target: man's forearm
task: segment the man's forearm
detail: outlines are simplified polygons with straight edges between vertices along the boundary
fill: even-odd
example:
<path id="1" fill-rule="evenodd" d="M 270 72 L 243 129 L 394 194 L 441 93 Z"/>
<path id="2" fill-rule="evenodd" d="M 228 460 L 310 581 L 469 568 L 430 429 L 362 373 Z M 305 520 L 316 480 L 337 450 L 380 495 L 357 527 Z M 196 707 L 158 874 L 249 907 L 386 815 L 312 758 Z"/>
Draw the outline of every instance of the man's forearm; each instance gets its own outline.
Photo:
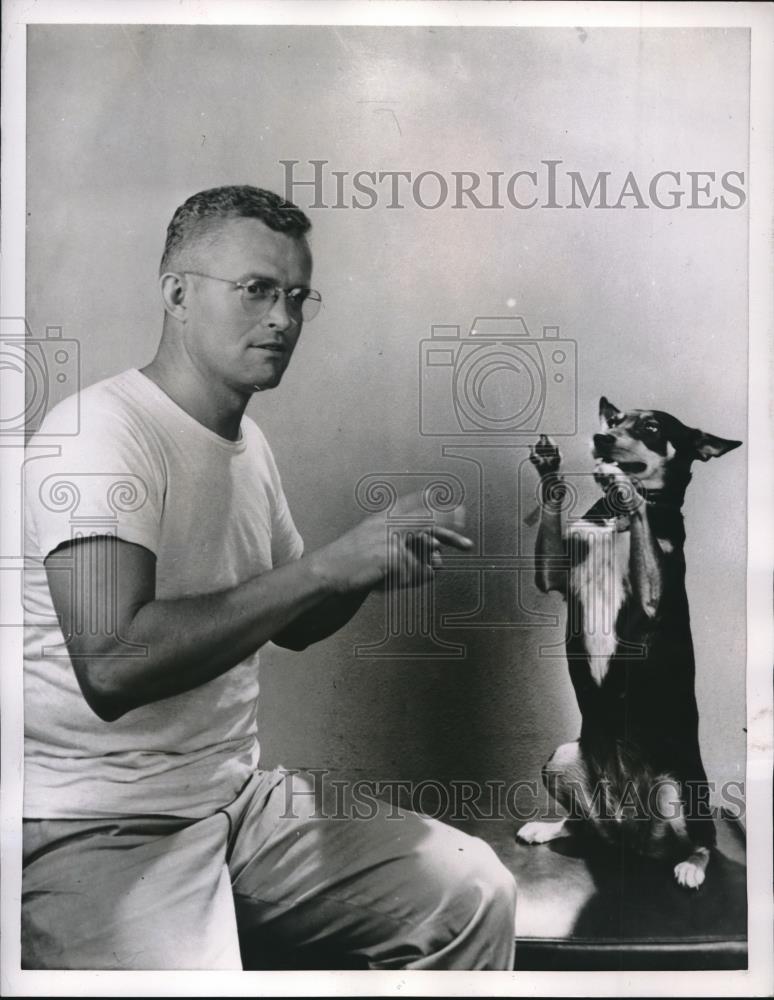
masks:
<path id="1" fill-rule="evenodd" d="M 153 600 L 139 607 L 120 632 L 121 639 L 145 649 L 145 655 L 125 656 L 126 646 L 113 640 L 99 657 L 72 658 L 87 701 L 104 718 L 116 718 L 133 708 L 195 688 L 219 676 L 253 653 L 299 617 L 332 597 L 330 585 L 317 566 L 314 554 L 251 579 L 240 585 L 224 591 L 186 598 Z"/>
<path id="2" fill-rule="evenodd" d="M 273 642 L 283 647 L 294 650 L 300 650 L 333 634 L 349 622 L 359 609 L 369 594 L 371 589 L 364 589 L 353 593 L 326 597 L 316 606 L 300 614 L 286 627 L 272 637 Z"/>

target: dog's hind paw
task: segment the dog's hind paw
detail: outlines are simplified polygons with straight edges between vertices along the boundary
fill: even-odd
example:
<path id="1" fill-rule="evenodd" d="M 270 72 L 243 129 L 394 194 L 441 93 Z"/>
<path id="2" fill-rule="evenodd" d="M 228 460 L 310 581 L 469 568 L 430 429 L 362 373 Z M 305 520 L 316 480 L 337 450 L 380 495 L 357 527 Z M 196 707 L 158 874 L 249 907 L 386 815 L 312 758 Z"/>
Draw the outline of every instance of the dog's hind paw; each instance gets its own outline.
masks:
<path id="1" fill-rule="evenodd" d="M 517 839 L 529 844 L 538 844 L 547 843 L 559 838 L 571 836 L 564 820 L 557 822 L 533 821 L 527 823 L 516 832 Z"/>
<path id="2" fill-rule="evenodd" d="M 705 880 L 706 874 L 706 869 L 709 858 L 709 852 L 698 854 L 698 852 L 688 859 L 676 865 L 674 869 L 674 873 L 677 883 L 681 886 L 693 889 L 699 889 Z"/>

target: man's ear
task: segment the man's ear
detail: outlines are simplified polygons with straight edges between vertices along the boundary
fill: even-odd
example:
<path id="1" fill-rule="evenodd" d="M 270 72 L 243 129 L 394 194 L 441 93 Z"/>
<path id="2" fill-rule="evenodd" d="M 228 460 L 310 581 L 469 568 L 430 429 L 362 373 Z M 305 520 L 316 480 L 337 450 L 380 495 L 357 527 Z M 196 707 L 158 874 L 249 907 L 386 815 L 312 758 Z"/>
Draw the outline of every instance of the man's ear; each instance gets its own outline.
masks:
<path id="1" fill-rule="evenodd" d="M 621 411 L 611 403 L 604 396 L 600 398 L 599 407 L 599 418 L 606 423 L 613 417 L 620 414 Z"/>
<path id="2" fill-rule="evenodd" d="M 180 322 L 184 321 L 186 313 L 185 302 L 186 285 L 184 276 L 174 272 L 167 272 L 162 274 L 159 280 L 165 311 Z"/>
<path id="3" fill-rule="evenodd" d="M 693 433 L 692 447 L 696 458 L 705 462 L 714 457 L 719 457 L 727 452 L 740 446 L 743 442 L 735 440 L 727 440 L 696 429 Z"/>

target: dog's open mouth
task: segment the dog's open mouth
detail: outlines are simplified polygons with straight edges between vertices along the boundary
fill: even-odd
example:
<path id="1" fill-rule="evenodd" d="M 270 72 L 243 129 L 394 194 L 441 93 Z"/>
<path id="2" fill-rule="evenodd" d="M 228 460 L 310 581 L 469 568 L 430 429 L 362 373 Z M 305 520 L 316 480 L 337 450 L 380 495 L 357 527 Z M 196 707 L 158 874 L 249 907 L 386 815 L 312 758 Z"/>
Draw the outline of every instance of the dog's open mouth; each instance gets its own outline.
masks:
<path id="1" fill-rule="evenodd" d="M 626 462 L 620 461 L 615 463 L 627 474 L 636 474 L 644 472 L 647 467 L 645 463 L 640 461 L 630 461 Z"/>
<path id="2" fill-rule="evenodd" d="M 634 475 L 646 471 L 647 467 L 646 463 L 635 459 L 624 460 L 611 457 L 602 453 L 600 449 L 594 449 L 594 457 L 599 461 L 618 466 L 622 471 L 628 475 Z"/>

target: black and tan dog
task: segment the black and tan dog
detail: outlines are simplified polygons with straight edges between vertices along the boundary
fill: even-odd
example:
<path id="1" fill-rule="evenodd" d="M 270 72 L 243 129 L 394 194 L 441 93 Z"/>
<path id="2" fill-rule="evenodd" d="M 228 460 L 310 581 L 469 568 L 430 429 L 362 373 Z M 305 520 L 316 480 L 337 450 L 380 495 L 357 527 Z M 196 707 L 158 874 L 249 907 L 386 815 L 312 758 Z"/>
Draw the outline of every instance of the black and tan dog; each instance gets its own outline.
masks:
<path id="1" fill-rule="evenodd" d="M 550 439 L 542 435 L 530 456 L 540 476 L 541 519 L 536 546 L 536 582 L 541 591 L 560 590 L 567 600 L 566 648 L 571 677 L 582 716 L 580 740 L 559 747 L 545 766 L 542 777 L 550 793 L 570 814 L 563 822 L 529 822 L 517 832 L 528 843 L 544 843 L 583 827 L 611 843 L 625 843 L 642 854 L 659 857 L 682 849 L 684 859 L 674 869 L 678 884 L 697 889 L 703 882 L 716 832 L 709 808 L 707 779 L 700 755 L 694 680 L 695 667 L 685 583 L 683 501 L 694 459 L 706 461 L 741 445 L 688 427 L 666 412 L 647 410 L 620 411 L 603 397 L 600 402 L 601 433 L 594 436 L 595 477 L 605 494 L 581 519 L 562 528 L 562 509 L 567 486 L 560 473 L 560 452 Z"/>

